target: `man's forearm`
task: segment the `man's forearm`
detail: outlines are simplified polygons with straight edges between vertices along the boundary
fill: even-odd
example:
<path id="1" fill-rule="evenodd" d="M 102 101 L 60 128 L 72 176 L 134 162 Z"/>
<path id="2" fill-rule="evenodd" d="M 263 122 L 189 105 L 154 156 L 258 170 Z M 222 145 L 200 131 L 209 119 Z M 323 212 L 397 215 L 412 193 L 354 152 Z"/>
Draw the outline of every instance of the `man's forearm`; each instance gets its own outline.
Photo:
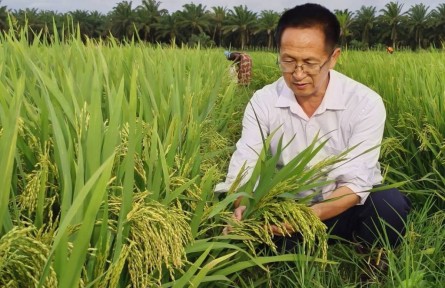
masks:
<path id="1" fill-rule="evenodd" d="M 311 208 L 316 215 L 323 221 L 329 219 L 338 215 L 350 208 L 356 205 L 360 202 L 360 197 L 350 189 L 344 186 L 337 189 L 330 195 L 326 198 L 324 202 L 314 204 Z"/>

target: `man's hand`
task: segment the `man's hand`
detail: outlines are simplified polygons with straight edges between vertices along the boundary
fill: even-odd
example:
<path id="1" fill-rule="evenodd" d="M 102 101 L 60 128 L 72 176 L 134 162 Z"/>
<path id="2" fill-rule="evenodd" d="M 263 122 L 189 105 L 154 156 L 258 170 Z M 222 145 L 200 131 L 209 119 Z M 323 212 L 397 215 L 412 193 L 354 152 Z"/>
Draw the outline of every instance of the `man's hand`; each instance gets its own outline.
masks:
<path id="1" fill-rule="evenodd" d="M 241 221 L 242 219 L 243 214 L 246 209 L 246 206 L 245 206 L 241 205 L 243 206 L 238 206 L 234 211 L 233 215 L 231 216 L 237 221 Z M 223 235 L 227 235 L 233 230 L 231 225 L 228 224 L 223 230 Z"/>
<path id="2" fill-rule="evenodd" d="M 346 187 L 340 187 L 331 194 L 326 200 L 332 199 L 329 201 L 315 204 L 312 206 L 310 208 L 315 215 L 323 221 L 338 215 L 339 214 L 352 207 L 358 203 L 360 199 L 353 191 Z M 275 225 L 271 225 L 271 233 L 277 236 L 284 236 L 292 234 L 295 232 L 288 223 L 282 223 L 286 231 L 282 231 Z"/>
<path id="3" fill-rule="evenodd" d="M 286 236 L 290 235 L 294 233 L 294 231 L 291 226 L 287 223 L 283 223 L 282 225 L 284 226 L 285 231 L 283 231 L 275 225 L 271 225 L 270 232 L 276 236 Z"/>
<path id="4" fill-rule="evenodd" d="M 243 214 L 246 209 L 246 206 L 242 206 L 244 205 L 238 207 L 234 210 L 233 217 L 233 218 L 239 221 L 243 220 L 242 219 Z"/>

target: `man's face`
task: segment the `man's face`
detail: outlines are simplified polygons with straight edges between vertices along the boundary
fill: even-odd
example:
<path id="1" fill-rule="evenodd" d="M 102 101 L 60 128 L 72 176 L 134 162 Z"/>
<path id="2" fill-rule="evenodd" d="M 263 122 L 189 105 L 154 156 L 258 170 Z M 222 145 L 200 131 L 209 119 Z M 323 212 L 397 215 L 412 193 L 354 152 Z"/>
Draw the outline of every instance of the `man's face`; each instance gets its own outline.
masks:
<path id="1" fill-rule="evenodd" d="M 282 72 L 286 83 L 293 92 L 298 101 L 303 101 L 312 97 L 319 98 L 324 96 L 329 80 L 329 70 L 334 67 L 340 52 L 339 48 L 329 52 L 325 45 L 325 36 L 323 32 L 320 28 L 315 27 L 313 28 L 286 28 L 283 32 L 281 39 L 280 55 L 279 61 L 284 65 L 292 67 L 292 61 L 298 65 L 303 65 L 304 68 L 298 67 L 292 72 Z M 317 73 L 307 73 L 302 70 L 304 69 L 308 71 L 310 66 L 318 68 L 322 66 Z"/>

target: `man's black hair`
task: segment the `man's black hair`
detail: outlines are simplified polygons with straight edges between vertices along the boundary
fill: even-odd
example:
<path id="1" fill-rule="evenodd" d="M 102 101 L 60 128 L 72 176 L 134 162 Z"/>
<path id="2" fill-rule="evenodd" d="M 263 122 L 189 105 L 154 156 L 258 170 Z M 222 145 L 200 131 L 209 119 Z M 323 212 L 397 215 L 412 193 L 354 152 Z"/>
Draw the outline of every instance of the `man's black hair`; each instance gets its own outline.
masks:
<path id="1" fill-rule="evenodd" d="M 286 11 L 280 18 L 278 23 L 275 37 L 278 48 L 280 48 L 282 35 L 285 29 L 290 27 L 295 28 L 309 28 L 318 27 L 325 33 L 325 45 L 327 50 L 332 50 L 339 44 L 340 32 L 340 25 L 336 16 L 328 9 L 318 4 L 308 3 L 302 5 L 298 5 L 293 8 Z"/>

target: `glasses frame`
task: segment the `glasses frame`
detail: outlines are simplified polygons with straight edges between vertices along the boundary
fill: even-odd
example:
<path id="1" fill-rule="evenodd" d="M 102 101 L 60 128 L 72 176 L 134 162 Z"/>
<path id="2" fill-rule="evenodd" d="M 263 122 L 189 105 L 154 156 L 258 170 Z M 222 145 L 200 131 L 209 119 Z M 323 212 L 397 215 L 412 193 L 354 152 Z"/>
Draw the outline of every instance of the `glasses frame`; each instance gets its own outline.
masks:
<path id="1" fill-rule="evenodd" d="M 296 61 L 291 61 L 295 63 L 294 69 L 291 71 L 283 71 L 281 64 L 283 62 L 292 62 L 290 61 L 280 61 L 278 55 L 277 62 L 277 63 L 282 73 L 295 73 L 295 71 L 299 68 L 301 68 L 301 71 L 306 74 L 309 75 L 318 75 L 323 67 L 329 62 L 333 55 L 335 51 L 335 48 L 330 54 L 326 61 L 324 61 L 321 65 L 315 64 L 304 64 L 298 65 Z M 306 65 L 318 65 L 319 69 L 318 68 L 318 72 L 314 73 L 307 73 L 309 72 L 305 71 L 304 66 L 308 66 Z"/>

